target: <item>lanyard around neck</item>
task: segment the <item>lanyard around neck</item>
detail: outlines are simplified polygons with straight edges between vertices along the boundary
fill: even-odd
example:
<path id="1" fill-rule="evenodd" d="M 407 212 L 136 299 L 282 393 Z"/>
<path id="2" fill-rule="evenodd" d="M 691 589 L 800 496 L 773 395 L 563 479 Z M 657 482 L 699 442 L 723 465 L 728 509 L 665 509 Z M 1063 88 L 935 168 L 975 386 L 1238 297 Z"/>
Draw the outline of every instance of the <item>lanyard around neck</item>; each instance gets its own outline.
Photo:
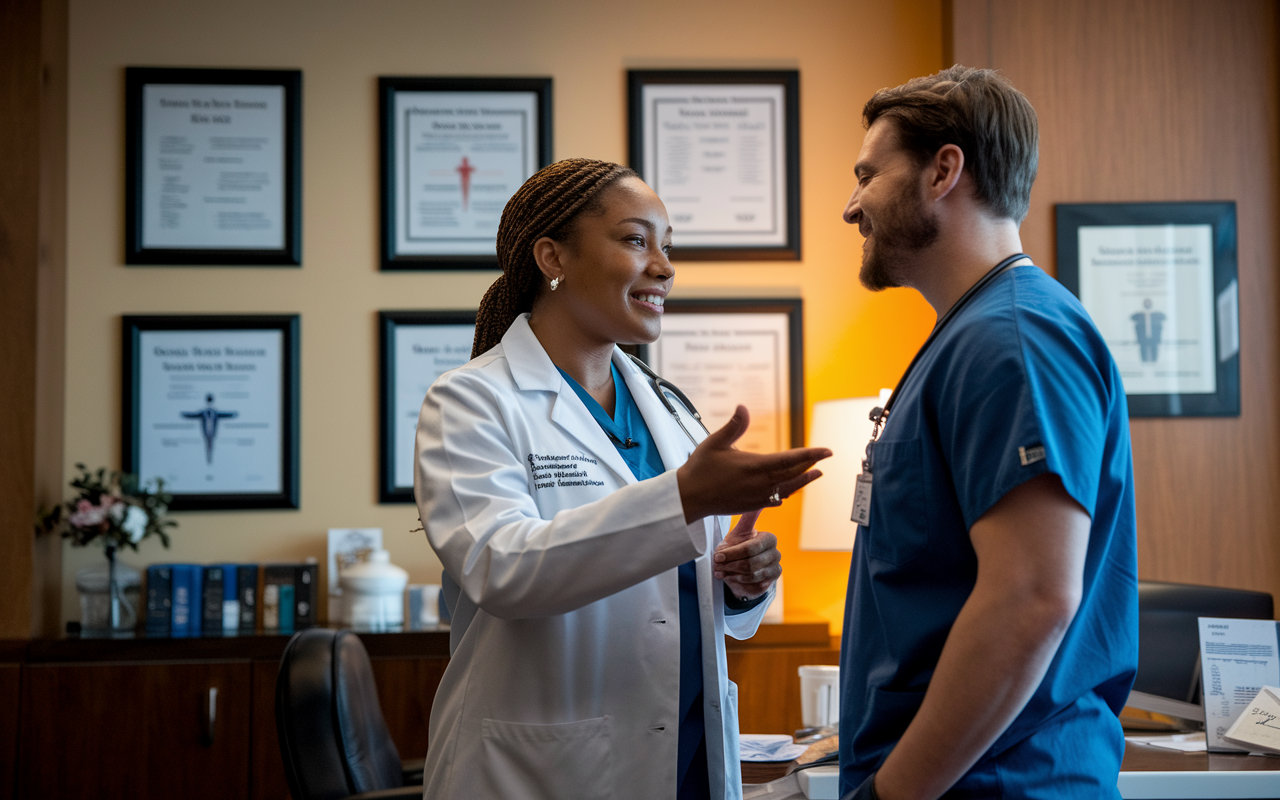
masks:
<path id="1" fill-rule="evenodd" d="M 961 296 L 936 323 L 926 340 L 915 355 L 895 387 L 884 407 L 876 407 L 871 411 L 870 419 L 874 424 L 871 439 L 867 446 L 867 458 L 863 460 L 863 471 L 870 472 L 871 449 L 888 419 L 891 408 L 895 404 L 901 389 L 904 385 L 923 355 L 942 330 L 961 309 L 999 276 L 1019 260 L 1031 258 L 1025 254 L 1017 253 L 999 262 Z"/>

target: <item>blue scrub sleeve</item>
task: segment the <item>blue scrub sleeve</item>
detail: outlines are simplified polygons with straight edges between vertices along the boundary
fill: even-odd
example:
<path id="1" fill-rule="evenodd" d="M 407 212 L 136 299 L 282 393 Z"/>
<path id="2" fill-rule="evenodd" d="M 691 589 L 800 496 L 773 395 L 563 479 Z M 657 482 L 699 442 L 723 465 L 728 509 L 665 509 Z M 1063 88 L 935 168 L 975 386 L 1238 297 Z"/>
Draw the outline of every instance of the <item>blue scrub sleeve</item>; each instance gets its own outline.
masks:
<path id="1" fill-rule="evenodd" d="M 938 411 L 939 441 L 953 477 L 966 527 L 971 526 L 1013 488 L 1047 471 L 1058 476 L 1069 495 L 1093 516 L 1107 428 L 1108 387 L 1096 364 L 1108 361 L 1089 352 L 1088 340 L 1080 335 L 1078 321 L 1052 312 L 1059 306 L 1047 303 L 1049 312 L 1038 311 L 1035 297 L 1008 304 L 1004 317 L 961 330 L 949 343 L 951 352 L 938 361 L 948 365 L 931 394 Z M 1003 291 L 1040 293 L 1013 280 Z M 1017 347 L 1008 347 L 1009 336 L 1017 341 Z"/>

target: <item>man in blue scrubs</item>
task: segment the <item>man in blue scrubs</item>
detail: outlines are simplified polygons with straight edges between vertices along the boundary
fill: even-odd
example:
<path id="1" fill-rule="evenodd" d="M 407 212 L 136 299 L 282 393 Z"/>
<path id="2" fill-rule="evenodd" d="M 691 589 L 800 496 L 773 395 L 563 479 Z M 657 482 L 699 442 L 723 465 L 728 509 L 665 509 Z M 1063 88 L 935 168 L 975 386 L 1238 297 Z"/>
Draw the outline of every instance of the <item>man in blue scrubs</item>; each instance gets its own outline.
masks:
<path id="1" fill-rule="evenodd" d="M 854 514 L 859 526 L 851 569 L 841 656 L 841 790 L 856 798 L 1119 798 L 1116 782 L 1124 744 L 1117 716 L 1129 692 L 1137 665 L 1135 519 L 1126 399 L 1119 374 L 1099 333 L 1078 301 L 1022 254 L 1018 227 L 1027 212 L 1037 164 L 1037 121 L 1029 101 L 997 72 L 956 67 L 876 94 L 863 109 L 868 130 L 855 170 L 858 182 L 844 215 L 865 237 L 861 281 L 872 291 L 900 285 L 918 290 L 937 312 L 940 321 L 892 396 L 858 480 Z"/>

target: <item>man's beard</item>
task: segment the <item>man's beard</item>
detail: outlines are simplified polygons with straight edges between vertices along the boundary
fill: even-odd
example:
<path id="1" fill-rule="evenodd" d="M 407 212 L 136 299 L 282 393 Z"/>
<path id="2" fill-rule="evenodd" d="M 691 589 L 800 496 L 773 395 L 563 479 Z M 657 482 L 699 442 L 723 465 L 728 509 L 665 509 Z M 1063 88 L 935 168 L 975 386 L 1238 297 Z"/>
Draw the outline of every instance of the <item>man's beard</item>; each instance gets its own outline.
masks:
<path id="1" fill-rule="evenodd" d="M 885 210 L 874 224 L 870 248 L 864 243 L 863 261 L 859 276 L 861 284 L 871 292 L 903 286 L 901 275 L 907 258 L 934 243 L 939 235 L 939 225 L 936 217 L 927 214 L 923 201 L 918 194 L 908 193 Z"/>

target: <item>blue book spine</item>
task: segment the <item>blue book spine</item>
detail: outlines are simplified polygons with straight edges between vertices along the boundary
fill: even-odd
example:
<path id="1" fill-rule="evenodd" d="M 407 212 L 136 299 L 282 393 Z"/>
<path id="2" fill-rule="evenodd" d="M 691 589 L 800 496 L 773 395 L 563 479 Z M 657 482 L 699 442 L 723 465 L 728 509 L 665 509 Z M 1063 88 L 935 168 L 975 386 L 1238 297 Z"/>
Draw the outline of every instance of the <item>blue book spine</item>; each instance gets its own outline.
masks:
<path id="1" fill-rule="evenodd" d="M 279 627 L 281 633 L 293 633 L 295 625 L 295 587 L 290 584 L 281 584 L 279 590 Z"/>
<path id="2" fill-rule="evenodd" d="M 198 636 L 202 634 L 204 567 L 200 565 L 191 565 L 193 582 L 192 588 L 191 636 Z"/>
<path id="3" fill-rule="evenodd" d="M 152 565 L 147 568 L 147 598 L 146 631 L 151 636 L 165 636 L 169 635 L 172 610 L 172 568 L 168 565 Z"/>
<path id="4" fill-rule="evenodd" d="M 223 578 L 223 591 L 221 601 L 221 627 L 224 633 L 237 631 L 239 624 L 238 578 L 238 567 L 234 564 L 222 564 Z"/>
<path id="5" fill-rule="evenodd" d="M 171 604 L 171 635 L 175 637 L 191 636 L 193 632 L 193 620 L 198 617 L 199 607 L 194 598 L 194 589 L 196 582 L 195 569 L 194 565 L 177 564 L 171 566 L 172 591 Z"/>

